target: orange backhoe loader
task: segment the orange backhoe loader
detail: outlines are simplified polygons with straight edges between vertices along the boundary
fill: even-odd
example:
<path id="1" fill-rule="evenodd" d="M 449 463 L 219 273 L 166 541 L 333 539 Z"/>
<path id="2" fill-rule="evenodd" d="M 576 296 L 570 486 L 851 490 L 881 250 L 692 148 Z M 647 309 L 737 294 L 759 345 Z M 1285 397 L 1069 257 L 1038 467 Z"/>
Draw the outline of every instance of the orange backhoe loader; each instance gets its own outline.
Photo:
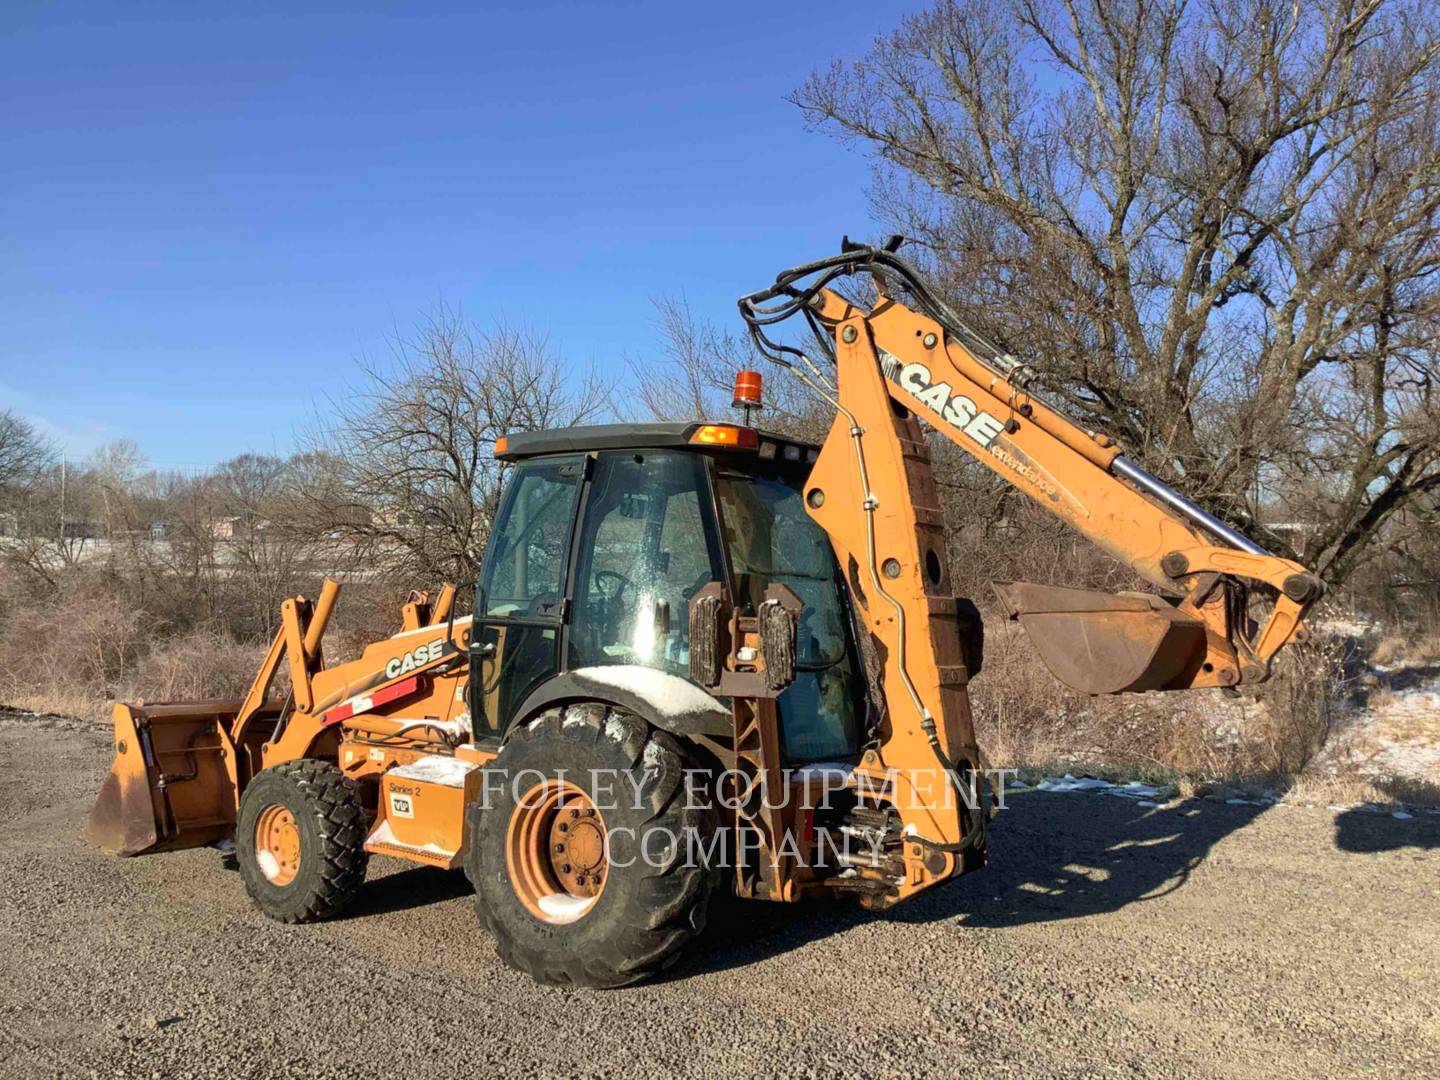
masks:
<path id="1" fill-rule="evenodd" d="M 771 901 L 846 895 L 879 910 L 984 863 L 992 797 L 972 725 L 966 683 L 981 670 L 982 634 L 974 604 L 954 596 L 929 446 L 942 435 L 1120 559 L 1159 591 L 1115 594 L 1016 582 L 997 585 L 1001 599 L 1059 679 L 1091 695 L 1260 683 L 1322 589 L 1305 568 L 1269 553 L 1131 463 L 1110 439 L 1077 428 L 1032 392 L 1031 371 L 962 323 L 893 250 L 845 244 L 840 255 L 790 270 L 739 304 L 759 350 L 788 369 L 835 411 L 821 447 L 749 427 L 760 379 L 744 372 L 735 392 L 747 422 L 630 424 L 511 434 L 495 450 L 511 466 L 470 615 L 457 617 L 455 588 L 407 602 L 399 631 L 350 662 L 326 666 L 322 642 L 340 587 L 327 580 L 317 602 L 291 598 L 261 669 L 244 700 L 115 706 L 116 758 L 88 824 L 91 841 L 122 856 L 233 841 L 245 887 L 265 914 L 292 923 L 334 916 L 357 894 L 371 853 L 466 872 L 503 958 L 542 981 L 597 986 L 626 984 L 664 968 L 700 929 L 714 888 Z M 815 357 L 771 338 L 774 325 L 798 316 L 819 340 Z M 839 277 L 868 272 L 879 296 L 867 310 L 829 288 Z"/>

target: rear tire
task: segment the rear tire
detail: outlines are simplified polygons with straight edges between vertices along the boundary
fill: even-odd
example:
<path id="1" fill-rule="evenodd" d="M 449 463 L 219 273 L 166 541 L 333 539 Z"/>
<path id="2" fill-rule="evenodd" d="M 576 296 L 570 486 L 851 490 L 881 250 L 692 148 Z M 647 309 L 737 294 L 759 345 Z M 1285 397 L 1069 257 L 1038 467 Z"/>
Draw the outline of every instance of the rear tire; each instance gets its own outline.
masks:
<path id="1" fill-rule="evenodd" d="M 719 875 L 704 859 L 719 819 L 708 801 L 691 806 L 684 777 L 689 763 L 680 742 L 630 713 L 594 702 L 552 709 L 513 731 L 492 767 L 504 780 L 487 787 L 489 807 L 482 798 L 471 804 L 466 871 L 476 891 L 478 912 L 506 963 L 547 984 L 613 988 L 638 981 L 666 969 L 704 927 L 709 901 Z M 562 856 L 545 859 L 566 837 L 576 839 L 573 869 Z M 595 822 L 608 843 L 601 859 L 593 854 Z"/>
<path id="2" fill-rule="evenodd" d="M 328 761 L 301 759 L 266 769 L 251 779 L 242 797 L 236 835 L 237 860 L 245 888 L 259 909 L 271 918 L 288 924 L 323 920 L 337 915 L 351 902 L 364 880 L 369 858 L 363 847 L 367 821 L 358 785 Z"/>

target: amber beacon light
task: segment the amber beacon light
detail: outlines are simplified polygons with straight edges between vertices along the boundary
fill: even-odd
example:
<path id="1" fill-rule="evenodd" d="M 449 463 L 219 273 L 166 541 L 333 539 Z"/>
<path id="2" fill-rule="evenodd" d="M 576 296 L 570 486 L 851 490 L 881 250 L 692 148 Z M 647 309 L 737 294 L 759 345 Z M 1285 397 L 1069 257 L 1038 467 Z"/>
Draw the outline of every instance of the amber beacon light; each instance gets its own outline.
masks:
<path id="1" fill-rule="evenodd" d="M 743 409 L 747 426 L 751 418 L 751 411 L 762 407 L 762 375 L 759 371 L 743 370 L 736 373 L 732 406 Z"/>

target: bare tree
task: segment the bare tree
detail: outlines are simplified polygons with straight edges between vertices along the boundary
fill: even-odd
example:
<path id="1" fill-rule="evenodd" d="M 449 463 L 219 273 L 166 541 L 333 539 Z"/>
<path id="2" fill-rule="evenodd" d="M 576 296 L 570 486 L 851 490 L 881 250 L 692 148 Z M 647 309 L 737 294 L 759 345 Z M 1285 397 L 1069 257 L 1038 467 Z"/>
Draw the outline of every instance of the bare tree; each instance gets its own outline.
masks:
<path id="1" fill-rule="evenodd" d="M 764 406 L 755 422 L 770 430 L 818 440 L 823 439 L 833 412 L 800 383 L 757 353 L 748 338 L 695 316 L 684 296 L 655 299 L 656 327 L 659 334 L 659 357 L 651 360 L 628 360 L 642 412 L 655 419 L 722 419 L 732 416 L 734 378 L 738 370 L 760 368 L 765 373 Z"/>
<path id="2" fill-rule="evenodd" d="M 31 423 L 8 409 L 0 412 L 0 498 L 12 498 L 28 489 L 37 481 L 54 458 L 54 449 L 44 437 L 39 434 Z"/>
<path id="3" fill-rule="evenodd" d="M 1343 580 L 1397 512 L 1440 488 L 1440 414 L 1432 394 L 1440 310 L 1440 14 L 1431 0 L 1327 0 L 1310 4 L 1275 0 L 946 0 L 905 22 L 862 60 L 818 72 L 794 97 L 812 123 L 873 151 L 877 211 L 921 242 L 958 307 L 1031 361 L 1073 414 L 1114 434 L 1158 471 L 1220 514 L 1253 529 L 1262 504 L 1290 495 L 1286 516 L 1304 512 L 1308 528 L 1269 536 L 1273 547 L 1290 548 L 1332 581 Z"/>
<path id="4" fill-rule="evenodd" d="M 292 592 L 311 552 L 311 537 L 306 535 L 304 505 L 289 461 L 270 455 L 243 454 L 217 466 L 212 478 L 221 518 L 211 530 L 220 529 L 225 537 L 225 550 L 232 588 L 245 614 L 245 627 L 251 631 L 273 629 L 281 599 Z"/>
<path id="5" fill-rule="evenodd" d="M 303 484 L 313 533 L 347 547 L 355 564 L 411 585 L 443 579 L 473 581 L 498 503 L 502 466 L 493 456 L 495 442 L 503 433 L 568 426 L 596 419 L 607 409 L 606 389 L 594 371 L 576 371 L 558 357 L 542 334 L 503 322 L 487 330 L 468 325 L 453 311 L 443 310 L 421 326 L 413 338 L 397 342 L 390 363 L 364 365 L 364 386 L 352 395 L 331 402 L 332 415 L 310 436 Z"/>

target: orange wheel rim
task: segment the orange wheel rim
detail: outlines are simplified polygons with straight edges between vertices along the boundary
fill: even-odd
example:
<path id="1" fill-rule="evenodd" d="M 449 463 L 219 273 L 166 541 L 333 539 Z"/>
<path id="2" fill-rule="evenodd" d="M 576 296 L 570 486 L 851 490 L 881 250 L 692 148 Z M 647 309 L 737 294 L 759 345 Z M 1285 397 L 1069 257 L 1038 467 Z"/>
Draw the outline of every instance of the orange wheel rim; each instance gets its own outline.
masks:
<path id="1" fill-rule="evenodd" d="M 293 813 L 283 805 L 273 803 L 262 811 L 257 821 L 255 831 L 255 844 L 256 858 L 262 872 L 271 883 L 283 887 L 293 882 L 298 874 L 301 860 L 301 844 L 299 830 Z"/>
<path id="2" fill-rule="evenodd" d="M 532 916 L 546 923 L 559 926 L 575 922 L 587 914 L 602 893 L 609 875 L 606 827 L 602 816 L 589 796 L 575 784 L 559 780 L 545 780 L 531 788 L 520 801 L 510 818 L 506 839 L 506 866 L 513 891 Z"/>

